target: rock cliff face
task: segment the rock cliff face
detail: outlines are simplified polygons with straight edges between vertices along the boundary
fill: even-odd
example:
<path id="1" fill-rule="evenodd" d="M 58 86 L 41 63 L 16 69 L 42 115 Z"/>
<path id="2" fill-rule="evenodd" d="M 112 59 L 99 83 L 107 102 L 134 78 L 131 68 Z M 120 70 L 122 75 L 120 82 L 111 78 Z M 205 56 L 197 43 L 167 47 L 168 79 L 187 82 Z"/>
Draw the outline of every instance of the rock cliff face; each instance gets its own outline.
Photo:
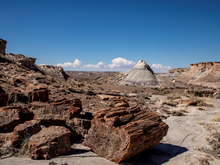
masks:
<path id="1" fill-rule="evenodd" d="M 0 39 L 0 54 L 5 54 L 6 47 L 7 41 L 2 39 Z"/>
<path id="2" fill-rule="evenodd" d="M 64 72 L 63 68 L 59 66 L 45 65 L 40 65 L 39 68 L 48 74 L 53 76 L 60 77 L 65 77 L 63 78 L 68 79 L 69 75 L 68 75 Z"/>
<path id="3" fill-rule="evenodd" d="M 179 77 L 176 79 L 179 81 L 189 83 L 209 82 L 220 82 L 220 62 L 200 62 L 202 63 L 190 64 L 190 69 Z"/>

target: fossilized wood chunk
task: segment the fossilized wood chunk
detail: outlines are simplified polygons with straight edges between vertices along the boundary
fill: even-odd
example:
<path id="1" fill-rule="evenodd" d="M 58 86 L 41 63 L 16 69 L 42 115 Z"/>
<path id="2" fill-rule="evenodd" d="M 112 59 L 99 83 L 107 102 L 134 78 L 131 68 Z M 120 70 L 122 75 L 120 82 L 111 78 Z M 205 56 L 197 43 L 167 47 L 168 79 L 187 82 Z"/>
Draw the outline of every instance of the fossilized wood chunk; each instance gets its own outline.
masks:
<path id="1" fill-rule="evenodd" d="M 100 156 L 108 159 L 113 162 L 118 163 L 127 160 L 133 156 L 145 150 L 153 147 L 159 144 L 162 139 L 167 133 L 168 129 L 168 125 L 161 120 L 161 115 L 160 115 L 148 110 L 143 110 L 141 111 L 139 107 L 131 108 L 123 107 L 114 108 L 98 111 L 92 122 L 88 135 L 83 143 L 84 145 L 89 147 Z"/>
<path id="2" fill-rule="evenodd" d="M 0 132 L 9 132 L 13 131 L 15 126 L 29 120 L 32 120 L 34 116 L 33 112 L 29 111 L 28 109 L 17 106 L 8 106 L 0 108 Z"/>
<path id="3" fill-rule="evenodd" d="M 12 146 L 19 147 L 21 146 L 22 142 L 34 134 L 38 133 L 41 129 L 40 122 L 36 120 L 32 120 L 30 121 L 26 121 L 25 123 L 17 125 L 14 130 L 10 138 L 11 144 Z"/>
<path id="4" fill-rule="evenodd" d="M 40 101 L 45 102 L 49 100 L 49 90 L 46 88 L 41 88 L 39 89 L 35 89 L 31 92 L 28 93 L 29 102 L 38 101 Z"/>
<path id="5" fill-rule="evenodd" d="M 46 159 L 50 159 L 51 157 L 58 156 L 69 153 L 71 151 L 70 144 L 70 139 L 69 139 L 71 132 L 66 128 L 62 126 L 50 126 L 52 127 L 45 128 L 41 130 L 41 131 L 34 135 L 30 138 L 29 145 L 30 155 L 32 159 L 39 159 L 43 158 Z"/>

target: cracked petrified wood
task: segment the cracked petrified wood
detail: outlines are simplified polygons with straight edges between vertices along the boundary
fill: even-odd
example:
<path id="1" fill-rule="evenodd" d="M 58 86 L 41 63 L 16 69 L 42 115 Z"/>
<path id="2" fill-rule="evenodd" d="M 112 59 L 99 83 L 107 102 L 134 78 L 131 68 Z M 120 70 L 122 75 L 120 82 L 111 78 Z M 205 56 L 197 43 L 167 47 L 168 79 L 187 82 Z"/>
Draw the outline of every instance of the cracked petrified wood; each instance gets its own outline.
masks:
<path id="1" fill-rule="evenodd" d="M 89 147 L 100 156 L 108 159 L 113 162 L 118 163 L 129 159 L 133 156 L 145 150 L 153 147 L 159 144 L 163 137 L 166 136 L 168 129 L 168 125 L 161 120 L 161 115 L 151 111 L 147 110 L 143 110 L 141 111 L 139 107 L 130 108 L 124 107 L 120 107 L 116 108 L 108 109 L 98 111 L 92 122 L 88 135 L 83 143 L 84 145 Z"/>
<path id="2" fill-rule="evenodd" d="M 41 131 L 34 135 L 29 139 L 29 145 L 30 155 L 32 159 L 39 159 L 43 158 L 45 159 L 49 159 L 55 156 L 58 156 L 69 153 L 71 151 L 70 144 L 70 139 L 69 139 L 71 132 L 66 128 L 62 126 L 50 126 L 52 127 L 45 128 L 41 130 Z"/>

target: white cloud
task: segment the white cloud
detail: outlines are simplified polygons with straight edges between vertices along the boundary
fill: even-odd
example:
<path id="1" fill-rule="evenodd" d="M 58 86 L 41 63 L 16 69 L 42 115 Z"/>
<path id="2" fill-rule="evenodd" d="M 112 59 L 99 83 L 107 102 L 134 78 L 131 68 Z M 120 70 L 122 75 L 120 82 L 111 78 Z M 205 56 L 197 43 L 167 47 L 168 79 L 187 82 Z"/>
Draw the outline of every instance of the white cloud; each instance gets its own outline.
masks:
<path id="1" fill-rule="evenodd" d="M 127 60 L 124 58 L 118 57 L 120 58 L 116 58 L 112 60 L 112 64 L 108 64 L 108 66 L 112 69 L 117 69 L 122 70 L 129 69 L 133 68 L 136 63 L 132 61 Z"/>
<path id="2" fill-rule="evenodd" d="M 83 65 L 82 68 L 98 69 L 102 69 L 108 67 L 105 65 L 106 64 L 101 61 L 96 65 L 91 64 Z"/>
<path id="3" fill-rule="evenodd" d="M 82 66 L 82 62 L 80 60 L 76 59 L 75 60 L 73 63 L 69 62 L 65 62 L 64 64 L 58 63 L 57 66 L 60 66 L 66 68 L 80 68 Z"/>
<path id="4" fill-rule="evenodd" d="M 173 67 L 168 66 L 164 66 L 161 64 L 155 64 L 153 63 L 151 67 L 154 71 L 156 73 L 164 73 L 169 71 L 167 70 L 169 70 Z"/>
<path id="5" fill-rule="evenodd" d="M 135 64 L 135 62 L 127 60 L 124 58 L 119 57 L 112 60 L 112 64 L 110 64 L 106 65 L 105 63 L 101 61 L 97 64 L 96 65 L 92 64 L 89 64 L 83 65 L 81 61 L 77 59 L 72 63 L 70 62 L 66 62 L 62 64 L 63 63 L 58 63 L 57 66 L 60 66 L 64 68 L 72 68 L 84 70 L 107 70 L 118 70 L 116 71 L 127 70 L 132 69 Z"/>

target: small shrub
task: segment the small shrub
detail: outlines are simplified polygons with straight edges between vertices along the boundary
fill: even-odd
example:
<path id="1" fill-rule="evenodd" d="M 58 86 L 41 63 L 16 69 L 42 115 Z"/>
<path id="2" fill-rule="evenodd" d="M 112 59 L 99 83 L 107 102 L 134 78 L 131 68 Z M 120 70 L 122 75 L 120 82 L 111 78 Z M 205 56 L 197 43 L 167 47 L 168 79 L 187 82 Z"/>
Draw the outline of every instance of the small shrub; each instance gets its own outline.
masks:
<path id="1" fill-rule="evenodd" d="M 206 109 L 202 107 L 198 107 L 197 110 L 204 111 L 206 111 Z"/>
<path id="2" fill-rule="evenodd" d="M 181 95 L 179 94 L 175 94 L 167 96 L 167 99 L 170 100 L 181 99 Z"/>
<path id="3" fill-rule="evenodd" d="M 132 93 L 140 93 L 136 90 L 133 90 Z"/>
<path id="4" fill-rule="evenodd" d="M 168 100 L 166 101 L 165 101 L 161 104 L 165 105 L 164 104 L 174 107 L 176 107 L 178 103 L 172 100 Z"/>
<path id="5" fill-rule="evenodd" d="M 219 122 L 220 122 L 220 116 L 217 117 L 212 119 L 212 121 Z"/>
<path id="6" fill-rule="evenodd" d="M 215 96 L 215 99 L 220 99 L 220 96 Z"/>

